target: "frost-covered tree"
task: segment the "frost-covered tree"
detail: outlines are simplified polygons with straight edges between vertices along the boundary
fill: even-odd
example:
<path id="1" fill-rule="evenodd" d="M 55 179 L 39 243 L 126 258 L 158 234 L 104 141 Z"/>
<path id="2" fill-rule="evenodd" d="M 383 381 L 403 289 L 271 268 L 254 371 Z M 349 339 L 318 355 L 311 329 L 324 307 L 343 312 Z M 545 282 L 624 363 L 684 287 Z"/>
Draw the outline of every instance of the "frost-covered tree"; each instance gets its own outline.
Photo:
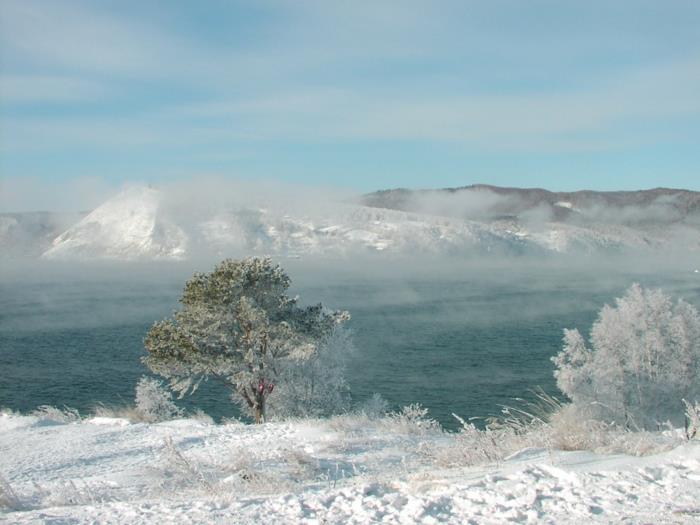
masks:
<path id="1" fill-rule="evenodd" d="M 147 422 L 159 422 L 177 418 L 183 416 L 183 410 L 176 406 L 172 399 L 172 393 L 163 388 L 162 382 L 156 379 L 143 376 L 137 384 L 135 392 L 135 408 L 140 417 Z"/>
<path id="2" fill-rule="evenodd" d="M 289 360 L 281 367 L 277 386 L 275 390 L 276 395 L 270 398 L 269 411 L 271 416 L 280 418 L 293 417 L 320 417 L 345 412 L 349 407 L 350 401 L 349 388 L 345 380 L 345 359 L 354 349 L 349 331 L 341 326 L 337 326 L 318 346 L 313 356 L 304 360 Z"/>
<path id="3" fill-rule="evenodd" d="M 283 269 L 266 258 L 249 258 L 241 260 L 224 260 L 209 273 L 197 273 L 187 282 L 180 302 L 182 306 L 171 318 L 155 323 L 145 338 L 146 356 L 143 361 L 152 371 L 168 379 L 172 389 L 182 396 L 195 390 L 201 381 L 211 378 L 220 381 L 231 390 L 233 399 L 259 423 L 265 420 L 267 399 L 279 390 L 279 380 L 285 380 L 284 372 L 293 364 L 313 359 L 332 336 L 336 328 L 350 317 L 347 312 L 327 311 L 321 304 L 299 307 L 297 300 L 286 295 L 291 281 Z"/>
<path id="4" fill-rule="evenodd" d="M 555 375 L 558 387 L 581 409 L 594 417 L 610 420 L 623 424 L 650 428 L 668 419 L 677 424 L 683 421 L 683 399 L 694 400 L 700 399 L 700 316 L 693 306 L 682 300 L 675 302 L 660 290 L 648 290 L 635 283 L 628 289 L 623 297 L 616 299 L 615 306 L 604 305 L 592 327 L 589 348 L 578 330 L 565 330 L 563 349 L 553 360 L 557 368 Z"/>

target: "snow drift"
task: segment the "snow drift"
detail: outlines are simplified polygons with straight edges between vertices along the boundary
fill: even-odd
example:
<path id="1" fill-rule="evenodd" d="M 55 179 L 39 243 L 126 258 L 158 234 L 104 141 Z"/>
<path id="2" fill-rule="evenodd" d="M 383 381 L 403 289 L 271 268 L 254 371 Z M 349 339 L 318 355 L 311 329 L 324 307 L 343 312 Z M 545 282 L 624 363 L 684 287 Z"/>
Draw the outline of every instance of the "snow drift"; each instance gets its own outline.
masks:
<path id="1" fill-rule="evenodd" d="M 0 519 L 19 524 L 40 522 L 101 523 L 371 523 L 578 523 L 696 523 L 700 512 L 700 441 L 689 442 L 662 454 L 640 457 L 526 448 L 502 461 L 478 466 L 440 467 L 423 451 L 444 445 L 454 438 L 433 429 L 402 425 L 385 426 L 340 418 L 289 423 L 209 425 L 195 420 L 179 420 L 156 424 L 129 424 L 127 420 L 102 417 L 62 424 L 34 416 L 0 415 L 0 513 Z"/>

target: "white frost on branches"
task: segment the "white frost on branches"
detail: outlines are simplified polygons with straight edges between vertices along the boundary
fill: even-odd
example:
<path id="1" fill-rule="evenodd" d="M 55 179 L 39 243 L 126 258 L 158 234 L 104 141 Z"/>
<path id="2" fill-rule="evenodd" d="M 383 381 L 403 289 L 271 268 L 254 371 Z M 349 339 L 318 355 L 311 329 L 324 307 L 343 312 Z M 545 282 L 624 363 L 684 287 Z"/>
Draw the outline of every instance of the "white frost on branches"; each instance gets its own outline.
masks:
<path id="1" fill-rule="evenodd" d="M 135 408 L 140 417 L 146 422 L 157 422 L 169 420 L 183 416 L 183 410 L 176 406 L 172 400 L 172 393 L 164 388 L 161 381 L 143 376 L 136 385 Z"/>
<path id="2" fill-rule="evenodd" d="M 563 349 L 553 360 L 557 368 L 555 375 L 558 386 L 586 415 L 634 427 L 654 428 L 665 421 L 682 424 L 684 409 L 681 399 L 700 400 L 700 316 L 693 306 L 682 300 L 675 302 L 660 290 L 648 290 L 635 283 L 627 291 L 623 297 L 616 299 L 615 306 L 604 306 L 592 327 L 589 348 L 578 330 L 565 330 Z"/>
<path id="3" fill-rule="evenodd" d="M 146 336 L 144 343 L 148 354 L 143 360 L 151 371 L 168 379 L 171 389 L 183 395 L 194 390 L 201 381 L 211 379 L 222 382 L 230 391 L 233 400 L 259 423 L 266 419 L 268 402 L 277 404 L 281 414 L 297 411 L 315 413 L 323 399 L 332 407 L 338 405 L 338 385 L 345 385 L 340 378 L 341 367 L 334 361 L 335 349 L 342 346 L 337 331 L 340 325 L 350 318 L 348 312 L 327 310 L 320 304 L 303 307 L 286 294 L 291 281 L 283 269 L 267 258 L 249 258 L 241 260 L 224 260 L 209 273 L 197 273 L 186 284 L 181 300 L 182 308 L 174 313 L 172 318 L 156 322 Z M 290 401 L 280 399 L 286 395 L 293 396 Z M 299 409 L 291 409 L 295 402 L 299 404 Z"/>
<path id="4" fill-rule="evenodd" d="M 312 357 L 287 361 L 281 370 L 275 395 L 270 397 L 268 404 L 268 410 L 271 417 L 278 418 L 301 417 L 319 417 L 342 413 L 349 409 L 350 393 L 345 377 L 345 363 L 347 356 L 353 352 L 354 348 L 349 331 L 341 326 L 336 326 L 331 333 L 317 348 Z"/>

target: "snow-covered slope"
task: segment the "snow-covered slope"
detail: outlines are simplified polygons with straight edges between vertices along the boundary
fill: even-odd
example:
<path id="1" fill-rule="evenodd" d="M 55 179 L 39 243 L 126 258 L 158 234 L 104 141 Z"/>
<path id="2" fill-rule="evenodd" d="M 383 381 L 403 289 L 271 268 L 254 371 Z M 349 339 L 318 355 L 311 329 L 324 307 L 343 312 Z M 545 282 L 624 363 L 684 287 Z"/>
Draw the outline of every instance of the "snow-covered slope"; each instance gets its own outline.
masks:
<path id="1" fill-rule="evenodd" d="M 521 221 L 516 218 L 502 218 L 486 221 L 468 220 L 435 214 L 417 213 L 343 203 L 316 209 L 299 206 L 264 208 L 257 206 L 221 206 L 195 211 L 187 209 L 187 203 L 165 205 L 163 195 L 155 189 L 134 186 L 105 203 L 57 238 L 44 254 L 45 258 L 178 259 L 209 255 L 226 256 L 261 253 L 292 256 L 316 255 L 341 256 L 364 252 L 453 255 L 462 256 L 477 254 L 543 254 L 554 252 L 608 252 L 629 249 L 657 249 L 667 245 L 673 240 L 667 231 L 642 230 L 619 224 L 597 224 L 577 225 L 563 222 Z M 684 242 L 684 248 L 700 249 L 700 235 L 692 228 L 686 232 L 691 242 Z"/>
<path id="2" fill-rule="evenodd" d="M 438 253 L 448 254 L 478 250 L 489 250 L 501 245 L 508 250 L 522 244 L 520 239 L 505 232 L 497 232 L 485 225 L 432 216 L 411 214 L 390 210 L 380 210 L 344 204 L 338 204 L 331 215 L 325 216 L 311 213 L 304 215 L 276 214 L 268 210 L 241 210 L 237 212 L 227 212 L 199 225 L 199 238 L 223 253 L 229 247 L 241 247 L 255 251 L 266 251 L 289 255 L 322 254 L 351 254 L 359 251 L 409 253 Z"/>
<path id="3" fill-rule="evenodd" d="M 120 419 L 97 418 L 66 424 L 53 423 L 36 417 L 0 415 L 0 522 L 20 524 L 39 523 L 107 523 L 140 524 L 169 523 L 390 524 L 614 523 L 692 524 L 700 518 L 700 441 L 688 442 L 662 454 L 640 457 L 538 449 L 525 449 L 498 463 L 474 466 L 439 467 L 424 451 L 447 444 L 452 436 L 436 432 L 401 431 L 401 427 L 354 426 L 338 419 L 257 425 L 211 425 L 190 419 L 154 424 L 132 424 Z"/>
<path id="4" fill-rule="evenodd" d="M 132 186 L 96 209 L 54 240 L 51 247 L 42 255 L 47 258 L 61 258 L 74 257 L 123 259 L 146 258 L 157 259 L 161 258 L 178 259 L 185 256 L 187 237 L 179 227 L 160 216 L 160 193 L 155 189 Z"/>

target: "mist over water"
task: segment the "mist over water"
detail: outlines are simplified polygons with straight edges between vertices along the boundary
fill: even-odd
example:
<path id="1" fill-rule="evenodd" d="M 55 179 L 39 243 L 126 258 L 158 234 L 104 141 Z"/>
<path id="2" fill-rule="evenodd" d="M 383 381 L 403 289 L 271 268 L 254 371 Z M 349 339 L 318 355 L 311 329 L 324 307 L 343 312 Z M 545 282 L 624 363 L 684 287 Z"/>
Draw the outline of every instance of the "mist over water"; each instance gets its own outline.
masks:
<path id="1" fill-rule="evenodd" d="M 484 417 L 498 412 L 500 404 L 512 403 L 514 397 L 527 397 L 530 389 L 537 387 L 557 396 L 550 359 L 561 347 L 562 329 L 576 327 L 586 334 L 599 309 L 622 294 L 633 281 L 657 287 L 700 306 L 700 276 L 686 265 L 674 266 L 584 262 L 493 261 L 489 264 L 414 259 L 335 261 L 278 260 L 292 278 L 291 295 L 299 294 L 302 304 L 323 302 L 327 307 L 350 310 L 356 353 L 348 357 L 348 378 L 354 401 L 360 403 L 377 391 L 395 408 L 411 403 L 422 403 L 443 425 L 454 427 L 453 412 L 463 417 Z M 173 313 L 185 282 L 195 270 L 210 271 L 214 261 L 178 263 L 64 265 L 34 262 L 1 269 L 0 288 L 0 406 L 27 411 L 43 404 L 74 407 L 85 412 L 99 403 L 117 405 L 132 403 L 136 381 L 146 370 L 139 360 L 144 354 L 142 339 L 153 322 Z M 215 417 L 237 415 L 225 391 L 210 382 L 182 403 L 190 408 L 199 407 Z"/>

